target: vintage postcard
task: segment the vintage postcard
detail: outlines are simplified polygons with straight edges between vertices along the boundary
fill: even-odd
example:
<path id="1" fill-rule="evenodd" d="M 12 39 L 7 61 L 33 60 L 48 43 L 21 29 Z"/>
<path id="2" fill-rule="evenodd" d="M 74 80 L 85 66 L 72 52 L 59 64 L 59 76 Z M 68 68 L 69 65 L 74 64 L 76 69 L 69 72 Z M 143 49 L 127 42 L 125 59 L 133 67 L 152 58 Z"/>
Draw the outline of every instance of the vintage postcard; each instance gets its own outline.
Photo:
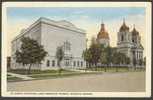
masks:
<path id="1" fill-rule="evenodd" d="M 85 97 L 151 97 L 151 2 L 4 2 L 2 5 L 2 71 L 2 96 L 11 97 Z"/>

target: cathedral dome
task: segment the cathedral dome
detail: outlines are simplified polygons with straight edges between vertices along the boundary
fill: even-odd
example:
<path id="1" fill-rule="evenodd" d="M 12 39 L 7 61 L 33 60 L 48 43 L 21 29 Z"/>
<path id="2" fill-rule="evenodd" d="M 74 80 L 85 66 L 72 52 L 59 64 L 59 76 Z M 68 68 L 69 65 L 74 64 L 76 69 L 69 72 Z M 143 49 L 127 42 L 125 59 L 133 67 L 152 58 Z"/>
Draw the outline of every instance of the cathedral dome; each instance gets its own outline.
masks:
<path id="1" fill-rule="evenodd" d="M 120 28 L 120 32 L 128 30 L 129 32 L 129 28 L 125 23 L 125 21 L 124 21 L 122 26 Z"/>
<path id="2" fill-rule="evenodd" d="M 139 35 L 139 32 L 137 31 L 135 27 L 134 27 L 131 33 L 133 34 L 131 35 Z"/>
<path id="3" fill-rule="evenodd" d="M 99 32 L 98 37 L 98 39 L 102 38 L 109 39 L 108 33 L 106 32 Z"/>
<path id="4" fill-rule="evenodd" d="M 105 25 L 103 24 L 101 24 L 101 29 L 97 36 L 98 39 L 109 39 L 108 31 L 107 33 L 105 30 Z"/>

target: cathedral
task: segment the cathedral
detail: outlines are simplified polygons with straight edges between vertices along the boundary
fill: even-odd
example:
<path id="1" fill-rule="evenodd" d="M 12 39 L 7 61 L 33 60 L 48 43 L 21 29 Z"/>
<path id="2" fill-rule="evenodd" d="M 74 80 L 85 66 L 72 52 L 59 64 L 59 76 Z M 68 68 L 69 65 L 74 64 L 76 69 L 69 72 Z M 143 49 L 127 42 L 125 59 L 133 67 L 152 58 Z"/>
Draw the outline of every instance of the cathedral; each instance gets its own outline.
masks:
<path id="1" fill-rule="evenodd" d="M 134 25 L 134 27 L 131 32 L 129 28 L 126 24 L 124 20 L 123 23 L 120 28 L 118 33 L 117 34 L 117 47 L 116 47 L 118 52 L 120 52 L 124 54 L 128 57 L 130 58 L 131 65 L 133 65 L 140 64 L 140 60 L 144 59 L 143 58 L 143 51 L 144 49 L 141 43 L 141 38 L 138 31 L 136 29 Z M 109 35 L 105 28 L 105 26 L 102 22 L 100 32 L 98 33 L 97 38 L 97 42 L 100 44 L 104 45 L 104 47 L 110 46 L 109 45 L 109 41 L 110 43 L 109 36 Z"/>
<path id="2" fill-rule="evenodd" d="M 130 58 L 131 62 L 132 65 L 138 64 L 141 62 L 139 61 L 143 59 L 143 51 L 144 49 L 141 43 L 141 38 L 138 31 L 136 30 L 135 25 L 132 30 L 133 31 L 130 31 L 128 26 L 126 24 L 124 20 L 123 23 L 119 30 L 118 34 L 117 49 L 120 52 L 126 54 L 126 56 L 128 56 Z"/>

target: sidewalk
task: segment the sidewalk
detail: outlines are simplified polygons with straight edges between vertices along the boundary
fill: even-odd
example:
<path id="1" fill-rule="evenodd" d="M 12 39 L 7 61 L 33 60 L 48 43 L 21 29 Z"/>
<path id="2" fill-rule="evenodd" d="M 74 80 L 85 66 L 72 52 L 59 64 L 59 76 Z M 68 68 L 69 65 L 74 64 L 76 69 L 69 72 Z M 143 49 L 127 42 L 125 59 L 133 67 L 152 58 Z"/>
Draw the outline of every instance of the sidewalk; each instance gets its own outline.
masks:
<path id="1" fill-rule="evenodd" d="M 8 72 L 7 74 L 15 77 L 22 78 L 24 80 L 30 80 L 35 79 L 26 75 L 17 74 Z"/>

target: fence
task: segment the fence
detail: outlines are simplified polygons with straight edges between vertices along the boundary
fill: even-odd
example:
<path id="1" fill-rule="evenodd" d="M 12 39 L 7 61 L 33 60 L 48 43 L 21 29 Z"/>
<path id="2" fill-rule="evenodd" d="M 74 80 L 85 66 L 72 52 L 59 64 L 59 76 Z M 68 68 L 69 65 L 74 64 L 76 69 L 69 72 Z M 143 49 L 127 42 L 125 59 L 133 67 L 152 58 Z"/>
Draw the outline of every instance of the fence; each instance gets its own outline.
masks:
<path id="1" fill-rule="evenodd" d="M 89 64 L 86 64 L 86 67 L 119 67 L 123 68 L 122 67 L 135 68 L 145 68 L 145 65 L 135 65 L 135 66 L 131 64 L 107 64 L 109 65 L 105 64 L 102 64 L 98 63 L 97 65 L 93 64 L 92 64 L 89 66 Z"/>

